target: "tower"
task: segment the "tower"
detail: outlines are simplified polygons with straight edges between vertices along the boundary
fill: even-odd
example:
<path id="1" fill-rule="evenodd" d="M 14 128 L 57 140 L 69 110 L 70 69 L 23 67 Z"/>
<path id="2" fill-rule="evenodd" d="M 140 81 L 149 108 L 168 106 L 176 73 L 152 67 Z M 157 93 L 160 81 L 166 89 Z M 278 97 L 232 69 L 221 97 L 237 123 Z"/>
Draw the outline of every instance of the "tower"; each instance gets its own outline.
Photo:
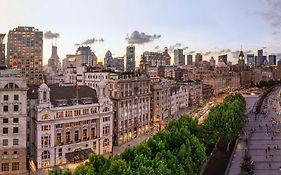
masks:
<path id="1" fill-rule="evenodd" d="M 135 46 L 133 45 L 129 45 L 131 46 L 127 46 L 126 51 L 126 71 L 129 72 L 134 72 L 135 70 Z"/>
<path id="2" fill-rule="evenodd" d="M 0 34 L 0 66 L 5 66 L 6 65 L 5 54 L 5 47 L 4 40 L 5 34 Z"/>

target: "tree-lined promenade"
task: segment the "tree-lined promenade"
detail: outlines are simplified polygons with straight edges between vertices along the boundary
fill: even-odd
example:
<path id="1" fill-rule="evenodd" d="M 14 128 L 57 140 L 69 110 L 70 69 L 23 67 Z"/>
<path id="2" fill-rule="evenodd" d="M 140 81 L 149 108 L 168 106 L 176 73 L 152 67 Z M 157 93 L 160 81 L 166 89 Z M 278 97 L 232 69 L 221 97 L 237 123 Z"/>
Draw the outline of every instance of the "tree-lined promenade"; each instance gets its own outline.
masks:
<path id="1" fill-rule="evenodd" d="M 140 175 L 144 174 L 149 175 L 165 175 L 174 174 L 179 175 L 183 174 L 194 175 L 199 173 L 203 164 L 212 151 L 215 145 L 219 139 L 229 143 L 235 139 L 243 127 L 245 116 L 246 103 L 241 94 L 235 94 L 226 97 L 223 103 L 211 109 L 209 115 L 204 124 L 199 125 L 198 120 L 188 116 L 183 116 L 178 120 L 173 120 L 170 122 L 165 130 L 161 131 L 154 135 L 146 141 L 132 148 L 127 148 L 122 154 L 113 156 L 106 158 L 100 155 L 95 155 L 93 154 L 89 156 L 89 161 L 77 167 L 73 173 L 67 171 L 63 172 L 57 171 L 49 172 L 50 175 L 60 174 L 87 175 L 109 175 L 113 174 L 120 175 Z"/>

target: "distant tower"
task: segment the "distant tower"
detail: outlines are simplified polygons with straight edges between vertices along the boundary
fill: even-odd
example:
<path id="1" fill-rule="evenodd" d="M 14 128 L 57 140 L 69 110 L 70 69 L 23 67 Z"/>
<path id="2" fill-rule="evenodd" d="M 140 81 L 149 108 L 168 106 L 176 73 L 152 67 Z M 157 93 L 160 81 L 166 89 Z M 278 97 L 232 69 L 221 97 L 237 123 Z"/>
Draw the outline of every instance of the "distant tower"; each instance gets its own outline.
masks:
<path id="1" fill-rule="evenodd" d="M 175 49 L 174 52 L 174 64 L 178 66 L 179 65 L 185 65 L 185 55 L 183 53 L 183 49 Z"/>
<path id="2" fill-rule="evenodd" d="M 163 56 L 166 61 L 166 65 L 171 65 L 171 57 L 168 52 L 168 48 L 166 46 L 164 49 Z"/>
<path id="3" fill-rule="evenodd" d="M 126 71 L 129 72 L 134 72 L 135 70 L 135 46 L 133 45 L 129 45 L 131 46 L 127 46 L 126 51 Z"/>
<path id="4" fill-rule="evenodd" d="M 104 60 L 104 66 L 107 67 L 112 67 L 113 65 L 113 60 L 112 53 L 108 50 L 105 55 Z"/>
<path id="5" fill-rule="evenodd" d="M 57 51 L 57 46 L 52 45 L 52 54 L 50 58 L 48 60 L 48 67 L 51 67 L 53 71 L 57 71 L 59 70 L 61 66 L 60 59 L 58 56 Z"/>
<path id="6" fill-rule="evenodd" d="M 143 55 L 141 55 L 141 59 L 139 67 L 140 67 L 140 72 L 143 74 L 147 74 L 148 72 L 147 68 L 148 70 L 148 63 L 147 58 Z"/>

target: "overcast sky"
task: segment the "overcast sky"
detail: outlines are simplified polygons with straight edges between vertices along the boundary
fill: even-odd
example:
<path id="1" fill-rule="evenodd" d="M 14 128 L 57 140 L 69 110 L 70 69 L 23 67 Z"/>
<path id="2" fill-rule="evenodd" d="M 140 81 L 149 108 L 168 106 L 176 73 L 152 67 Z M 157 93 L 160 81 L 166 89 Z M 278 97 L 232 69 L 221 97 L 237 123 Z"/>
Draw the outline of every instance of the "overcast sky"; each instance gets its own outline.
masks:
<path id="1" fill-rule="evenodd" d="M 264 48 L 267 54 L 276 53 L 281 53 L 281 47 L 280 43 L 281 35 L 280 31 L 281 27 L 281 0 L 0 0 L 0 33 L 8 33 L 9 30 L 19 26 L 33 26 L 45 32 L 49 30 L 60 35 L 57 44 L 60 58 L 65 58 L 65 54 L 74 54 L 77 48 L 76 44 L 80 44 L 89 39 L 96 41 L 90 46 L 95 52 L 99 59 L 103 58 L 107 50 L 110 50 L 114 56 L 124 56 L 127 43 L 136 43 L 137 57 L 139 57 L 143 50 L 156 51 L 162 50 L 165 46 L 172 48 L 180 47 L 185 49 L 185 54 L 199 52 L 205 55 L 204 58 L 209 59 L 212 55 L 216 57 L 217 54 L 228 53 L 230 57 L 235 57 L 238 50 L 243 46 L 243 50 L 249 53 L 258 49 Z M 50 56 L 52 40 L 44 39 L 44 64 Z M 236 62 L 234 58 L 231 61 Z"/>

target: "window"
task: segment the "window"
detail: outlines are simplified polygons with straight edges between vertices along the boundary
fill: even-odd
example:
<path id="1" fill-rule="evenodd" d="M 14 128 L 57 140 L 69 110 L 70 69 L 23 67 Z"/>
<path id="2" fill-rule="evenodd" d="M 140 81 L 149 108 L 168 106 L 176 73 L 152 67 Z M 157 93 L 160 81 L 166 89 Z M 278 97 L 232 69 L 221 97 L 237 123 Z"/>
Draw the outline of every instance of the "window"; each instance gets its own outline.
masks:
<path id="1" fill-rule="evenodd" d="M 13 139 L 13 145 L 18 145 L 19 144 L 19 140 L 17 139 Z"/>
<path id="2" fill-rule="evenodd" d="M 3 147 L 4 146 L 8 146 L 8 139 L 3 139 L 2 142 Z"/>
<path id="3" fill-rule="evenodd" d="M 91 139 L 95 139 L 96 137 L 96 129 L 95 128 L 91 128 Z"/>
<path id="4" fill-rule="evenodd" d="M 88 136 L 87 132 L 87 129 L 83 129 L 83 140 L 87 140 L 87 134 Z"/>
<path id="5" fill-rule="evenodd" d="M 103 126 L 103 136 L 108 136 L 110 132 L 109 129 L 110 131 L 110 127 L 108 126 Z"/>
<path id="6" fill-rule="evenodd" d="M 13 156 L 13 158 L 16 158 L 14 159 L 18 158 L 18 152 L 16 151 L 14 151 Z"/>
<path id="7" fill-rule="evenodd" d="M 3 111 L 6 112 L 8 112 L 8 105 L 4 105 L 3 107 Z"/>
<path id="8" fill-rule="evenodd" d="M 8 152 L 6 151 L 4 152 L 3 153 L 2 158 L 5 159 L 9 158 L 8 157 Z"/>
<path id="9" fill-rule="evenodd" d="M 57 133 L 56 140 L 56 142 L 58 145 L 61 144 L 61 133 Z"/>
<path id="10" fill-rule="evenodd" d="M 13 123 L 18 123 L 19 121 L 19 119 L 17 118 L 13 118 Z"/>
<path id="11" fill-rule="evenodd" d="M 6 127 L 4 128 L 3 129 L 3 134 L 8 134 L 8 128 Z"/>
<path id="12" fill-rule="evenodd" d="M 19 111 L 19 106 L 18 105 L 14 105 L 14 110 L 15 112 Z"/>
<path id="13" fill-rule="evenodd" d="M 62 148 L 59 148 L 58 151 L 58 156 L 61 157 L 62 157 Z"/>
<path id="14" fill-rule="evenodd" d="M 70 143 L 70 131 L 67 131 L 66 134 L 66 142 L 69 143 Z"/>
<path id="15" fill-rule="evenodd" d="M 74 138 L 75 142 L 78 142 L 79 140 L 79 132 L 80 131 L 76 130 L 75 131 L 74 137 L 76 138 Z"/>
<path id="16" fill-rule="evenodd" d="M 2 163 L 2 171 L 4 172 L 5 171 L 9 171 L 9 163 Z"/>
<path id="17" fill-rule="evenodd" d="M 43 151 L 42 154 L 42 160 L 49 159 L 50 159 L 50 152 L 48 151 Z"/>
<path id="18" fill-rule="evenodd" d="M 14 95 L 14 101 L 18 101 L 19 99 L 19 95 Z"/>
<path id="19" fill-rule="evenodd" d="M 51 128 L 51 126 L 49 125 L 43 125 L 41 129 L 43 131 L 49 131 Z"/>
<path id="20" fill-rule="evenodd" d="M 45 114 L 43 115 L 42 116 L 42 120 L 45 120 L 50 119 L 50 115 L 46 114 Z"/>
<path id="21" fill-rule="evenodd" d="M 8 118 L 3 118 L 3 123 L 8 123 Z"/>
<path id="22" fill-rule="evenodd" d="M 13 162 L 12 165 L 12 171 L 16 171 L 19 170 L 19 162 Z"/>
<path id="23" fill-rule="evenodd" d="M 13 133 L 18 133 L 19 131 L 18 127 L 13 127 Z"/>
<path id="24" fill-rule="evenodd" d="M 49 146 L 50 144 L 50 136 L 46 135 L 41 137 L 41 141 L 42 147 L 45 146 Z"/>
<path id="25" fill-rule="evenodd" d="M 60 112 L 56 112 L 56 118 L 62 118 L 63 116 L 63 112 L 61 110 Z"/>
<path id="26" fill-rule="evenodd" d="M 4 101 L 8 101 L 9 100 L 9 96 L 8 95 L 4 95 L 3 97 Z"/>
<path id="27" fill-rule="evenodd" d="M 110 121 L 110 117 L 104 117 L 103 119 L 103 123 L 104 122 Z"/>

